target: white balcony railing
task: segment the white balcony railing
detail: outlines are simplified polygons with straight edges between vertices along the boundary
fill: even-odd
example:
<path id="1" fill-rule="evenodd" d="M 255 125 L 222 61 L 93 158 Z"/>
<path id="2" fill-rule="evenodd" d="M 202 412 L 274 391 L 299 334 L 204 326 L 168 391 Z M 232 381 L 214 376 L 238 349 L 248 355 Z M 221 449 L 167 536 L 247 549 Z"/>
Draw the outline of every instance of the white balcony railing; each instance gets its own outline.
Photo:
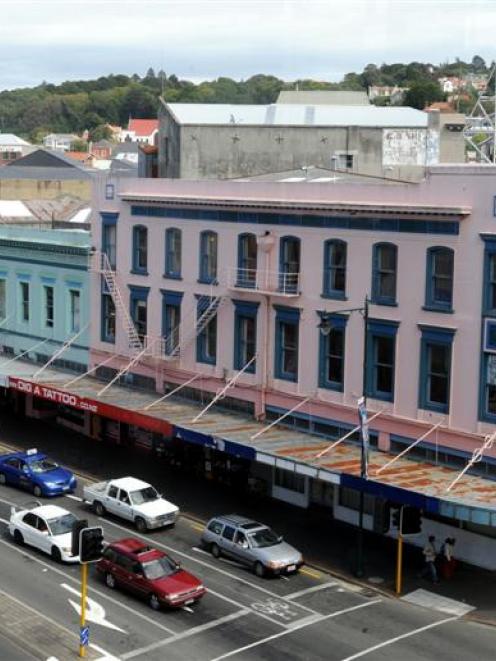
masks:
<path id="1" fill-rule="evenodd" d="M 228 269 L 227 278 L 228 288 L 239 290 L 252 291 L 286 297 L 294 297 L 300 295 L 300 273 L 288 272 L 236 268 Z"/>

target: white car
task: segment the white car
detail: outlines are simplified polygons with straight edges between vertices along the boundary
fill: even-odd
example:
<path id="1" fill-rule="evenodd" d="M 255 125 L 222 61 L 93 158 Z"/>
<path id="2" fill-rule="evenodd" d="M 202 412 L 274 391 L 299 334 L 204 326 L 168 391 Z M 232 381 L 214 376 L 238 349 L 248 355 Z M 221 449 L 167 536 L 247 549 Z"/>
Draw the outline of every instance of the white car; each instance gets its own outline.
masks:
<path id="1" fill-rule="evenodd" d="M 49 555 L 57 562 L 75 563 L 79 562 L 79 556 L 73 556 L 71 550 L 73 524 L 77 521 L 77 517 L 70 512 L 56 505 L 42 505 L 36 501 L 35 507 L 18 510 L 15 507 L 11 508 L 11 513 L 9 525 L 9 532 L 19 545 L 27 544 Z"/>

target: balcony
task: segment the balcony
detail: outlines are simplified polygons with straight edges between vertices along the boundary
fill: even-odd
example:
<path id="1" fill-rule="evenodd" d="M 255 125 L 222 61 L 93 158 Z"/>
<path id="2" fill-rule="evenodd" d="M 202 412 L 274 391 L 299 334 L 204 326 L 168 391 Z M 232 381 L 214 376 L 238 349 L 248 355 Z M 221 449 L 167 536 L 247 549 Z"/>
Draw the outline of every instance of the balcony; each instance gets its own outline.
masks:
<path id="1" fill-rule="evenodd" d="M 257 292 L 263 294 L 291 298 L 300 296 L 300 274 L 293 272 L 287 272 L 260 270 L 237 268 L 228 269 L 227 276 L 227 284 L 228 288 L 238 291 L 251 292 Z"/>

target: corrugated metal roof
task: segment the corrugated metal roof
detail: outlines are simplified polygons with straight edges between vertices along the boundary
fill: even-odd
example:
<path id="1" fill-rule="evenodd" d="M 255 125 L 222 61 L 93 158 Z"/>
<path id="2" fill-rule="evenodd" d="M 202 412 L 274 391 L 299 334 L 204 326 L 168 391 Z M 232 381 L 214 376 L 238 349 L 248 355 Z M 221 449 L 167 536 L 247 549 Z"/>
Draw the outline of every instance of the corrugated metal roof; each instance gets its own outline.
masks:
<path id="1" fill-rule="evenodd" d="M 369 106 L 370 102 L 367 93 L 363 91 L 333 90 L 307 90 L 295 91 L 280 91 L 276 104 L 299 104 L 322 105 L 328 105 Z"/>
<path id="2" fill-rule="evenodd" d="M 412 108 L 404 107 L 349 106 L 280 104 L 262 105 L 212 104 L 195 104 L 171 103 L 166 105 L 180 124 L 233 125 L 300 126 L 350 126 L 398 128 L 402 127 L 415 128 L 425 128 L 428 124 L 428 114 Z"/>
<path id="3" fill-rule="evenodd" d="M 7 146 L 30 146 L 30 143 L 20 138 L 14 134 L 6 133 L 0 133 L 0 147 Z"/>

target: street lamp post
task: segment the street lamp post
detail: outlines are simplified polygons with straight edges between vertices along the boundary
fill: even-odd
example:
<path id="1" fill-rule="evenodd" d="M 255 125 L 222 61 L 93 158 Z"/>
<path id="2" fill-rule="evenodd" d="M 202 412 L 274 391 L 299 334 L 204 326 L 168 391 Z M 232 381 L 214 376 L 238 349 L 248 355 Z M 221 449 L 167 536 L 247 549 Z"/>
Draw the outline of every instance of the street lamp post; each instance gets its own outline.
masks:
<path id="1" fill-rule="evenodd" d="M 335 311 L 338 314 L 344 314 L 358 312 L 363 315 L 364 325 L 363 354 L 362 373 L 362 396 L 359 404 L 360 420 L 360 427 L 361 431 L 360 435 L 361 447 L 360 476 L 362 480 L 368 479 L 368 432 L 366 425 L 367 387 L 368 355 L 368 330 L 369 308 L 369 300 L 366 295 L 363 307 Z M 362 577 L 364 573 L 363 562 L 363 538 L 364 496 L 363 483 L 359 491 L 359 513 L 357 547 L 357 564 L 355 572 L 358 577 Z M 329 318 L 332 313 L 321 313 L 321 321 L 318 327 L 324 336 L 328 336 L 332 329 L 332 324 Z"/>

